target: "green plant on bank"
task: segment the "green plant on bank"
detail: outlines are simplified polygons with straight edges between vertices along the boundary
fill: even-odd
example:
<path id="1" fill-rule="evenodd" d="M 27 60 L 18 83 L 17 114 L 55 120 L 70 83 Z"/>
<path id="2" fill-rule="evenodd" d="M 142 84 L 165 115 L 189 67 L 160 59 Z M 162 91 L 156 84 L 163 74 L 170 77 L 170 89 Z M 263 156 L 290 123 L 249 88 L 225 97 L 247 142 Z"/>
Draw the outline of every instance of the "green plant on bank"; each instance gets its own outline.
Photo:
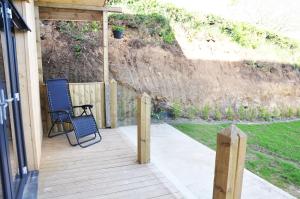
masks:
<path id="1" fill-rule="evenodd" d="M 202 119 L 207 120 L 209 119 L 211 111 L 211 108 L 209 104 L 207 104 L 203 106 L 201 112 Z"/>
<path id="2" fill-rule="evenodd" d="M 281 116 L 284 118 L 291 118 L 295 116 L 295 114 L 293 108 L 285 106 L 286 107 L 281 107 Z"/>
<path id="3" fill-rule="evenodd" d="M 234 120 L 234 116 L 235 114 L 233 108 L 230 106 L 226 108 L 225 113 L 227 121 L 228 120 L 232 120 L 230 121 Z"/>
<path id="4" fill-rule="evenodd" d="M 297 108 L 295 114 L 296 117 L 300 118 L 300 108 Z"/>
<path id="5" fill-rule="evenodd" d="M 295 116 L 293 108 L 289 107 L 288 108 L 287 113 L 287 117 L 290 118 Z"/>
<path id="6" fill-rule="evenodd" d="M 123 22 L 126 21 L 126 26 L 130 28 L 138 28 L 142 30 L 146 30 L 147 32 L 146 33 L 152 36 L 157 36 L 161 37 L 164 42 L 170 44 L 174 43 L 175 39 L 175 36 L 173 31 L 170 25 L 170 22 L 163 16 L 156 13 L 152 13 L 154 14 L 143 15 L 145 14 L 137 14 L 133 15 L 129 14 L 113 14 L 109 16 L 109 22 L 115 26 L 115 24 L 118 24 Z"/>
<path id="7" fill-rule="evenodd" d="M 237 112 L 239 120 L 246 120 L 247 118 L 247 108 L 243 107 L 245 106 L 240 106 L 238 109 L 238 114 Z"/>
<path id="8" fill-rule="evenodd" d="M 193 119 L 197 117 L 199 112 L 199 109 L 197 107 L 193 106 L 189 106 L 186 110 L 186 114 L 187 118 Z"/>
<path id="9" fill-rule="evenodd" d="M 100 28 L 101 28 L 100 24 L 96 21 L 92 21 L 90 24 L 90 27 L 93 32 L 99 32 Z"/>
<path id="10" fill-rule="evenodd" d="M 171 112 L 174 118 L 174 119 L 178 118 L 182 116 L 183 109 L 181 103 L 179 102 L 174 102 L 171 107 Z"/>
<path id="11" fill-rule="evenodd" d="M 271 119 L 271 114 L 267 108 L 265 107 L 260 107 L 258 110 L 258 115 L 259 119 L 265 120 L 266 121 L 270 121 Z"/>
<path id="12" fill-rule="evenodd" d="M 58 23 L 59 31 L 68 35 L 72 38 L 77 41 L 83 41 L 84 39 L 85 28 L 84 28 L 80 30 L 79 29 L 76 23 L 72 21 L 66 21 L 68 22 L 62 21 Z"/>
<path id="13" fill-rule="evenodd" d="M 222 112 L 221 108 L 218 106 L 216 106 L 214 110 L 214 119 L 218 121 L 222 120 L 223 115 Z"/>
<path id="14" fill-rule="evenodd" d="M 114 31 L 118 31 L 122 32 L 126 29 L 125 28 L 124 26 L 114 25 L 112 27 L 113 32 Z"/>
<path id="15" fill-rule="evenodd" d="M 281 115 L 281 113 L 279 109 L 275 107 L 274 109 L 273 107 L 273 110 L 271 114 L 272 114 L 272 118 L 276 119 L 280 119 Z"/>
<path id="16" fill-rule="evenodd" d="M 258 116 L 257 109 L 254 107 L 249 107 L 247 111 L 247 113 L 246 120 L 251 121 L 255 121 L 253 120 L 257 119 L 257 114 Z"/>
<path id="17" fill-rule="evenodd" d="M 81 55 L 82 47 L 79 45 L 74 45 L 73 48 L 74 52 L 76 57 L 79 57 Z"/>
<path id="18" fill-rule="evenodd" d="M 90 41 L 90 37 L 85 33 L 94 32 L 98 32 L 100 28 L 100 26 L 98 22 L 90 22 L 78 25 L 76 22 L 70 21 L 61 21 L 59 22 L 58 23 L 58 31 L 65 34 L 73 40 L 72 44 L 69 46 L 71 46 L 73 51 L 76 58 L 79 58 L 81 54 L 83 54 L 82 50 L 83 52 L 85 42 Z"/>

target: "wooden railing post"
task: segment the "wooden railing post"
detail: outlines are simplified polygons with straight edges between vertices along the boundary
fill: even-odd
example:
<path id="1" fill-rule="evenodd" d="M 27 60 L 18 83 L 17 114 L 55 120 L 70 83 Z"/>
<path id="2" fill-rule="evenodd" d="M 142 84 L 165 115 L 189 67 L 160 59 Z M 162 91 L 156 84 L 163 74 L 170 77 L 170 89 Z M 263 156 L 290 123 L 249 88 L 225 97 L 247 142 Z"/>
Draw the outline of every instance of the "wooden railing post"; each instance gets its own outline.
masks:
<path id="1" fill-rule="evenodd" d="M 229 128 L 225 129 L 218 134 L 217 139 L 217 147 L 215 165 L 215 172 L 213 192 L 213 199 L 240 199 L 241 197 L 242 185 L 244 168 L 246 152 L 246 148 L 247 136 L 242 132 L 234 125 Z"/>
<path id="2" fill-rule="evenodd" d="M 137 147 L 137 158 L 139 163 L 142 164 L 149 163 L 150 161 L 150 135 L 151 115 L 151 100 L 150 96 L 145 93 L 144 93 L 140 96 L 138 96 L 137 101 L 137 134 L 138 132 L 137 139 L 138 144 Z"/>
<path id="3" fill-rule="evenodd" d="M 111 128 L 116 128 L 117 126 L 117 83 L 113 78 L 110 82 L 110 105 L 111 121 Z"/>

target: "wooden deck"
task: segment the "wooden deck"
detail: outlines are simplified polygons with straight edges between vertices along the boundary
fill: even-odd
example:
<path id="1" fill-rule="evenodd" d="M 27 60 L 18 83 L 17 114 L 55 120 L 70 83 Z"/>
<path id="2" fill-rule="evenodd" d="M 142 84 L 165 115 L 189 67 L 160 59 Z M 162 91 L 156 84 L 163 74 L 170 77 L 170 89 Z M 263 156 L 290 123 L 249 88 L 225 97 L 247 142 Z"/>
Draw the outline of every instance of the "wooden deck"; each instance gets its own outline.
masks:
<path id="1" fill-rule="evenodd" d="M 60 136 L 51 139 L 47 138 L 43 139 L 42 162 L 39 177 L 39 199 L 61 198 L 65 199 L 88 198 L 90 199 L 95 198 L 99 199 L 102 198 L 124 198 L 129 199 L 158 198 L 162 199 L 173 198 L 183 198 L 177 190 L 151 163 L 147 165 L 140 165 L 136 163 L 136 154 L 130 144 L 120 134 L 117 129 L 101 130 L 103 138 L 102 142 L 85 149 L 78 147 L 71 147 L 68 143 L 65 136 Z"/>

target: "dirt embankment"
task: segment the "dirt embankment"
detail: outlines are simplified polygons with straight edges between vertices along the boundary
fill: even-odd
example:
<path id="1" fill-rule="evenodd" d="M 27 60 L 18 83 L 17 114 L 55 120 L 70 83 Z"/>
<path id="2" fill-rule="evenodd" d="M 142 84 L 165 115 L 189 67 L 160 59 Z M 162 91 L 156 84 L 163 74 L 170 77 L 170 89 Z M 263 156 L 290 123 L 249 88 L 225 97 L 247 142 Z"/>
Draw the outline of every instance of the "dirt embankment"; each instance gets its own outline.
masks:
<path id="1" fill-rule="evenodd" d="M 278 107 L 283 106 L 300 107 L 300 73 L 288 64 L 265 62 L 253 64 L 249 61 L 192 60 L 186 58 L 178 44 L 169 45 L 147 35 L 143 35 L 136 29 L 127 29 L 125 38 L 119 40 L 109 37 L 109 58 L 111 77 L 116 79 L 120 83 L 139 92 L 148 92 L 153 98 L 166 99 L 170 102 L 179 101 L 186 105 L 192 105 L 200 107 L 207 103 L 224 107 L 230 105 L 258 106 Z M 44 22 L 41 29 L 42 39 L 42 54 L 45 79 L 56 77 L 66 77 L 72 82 L 102 81 L 102 51 L 100 47 L 102 43 L 99 37 L 102 32 L 92 32 L 84 33 L 81 38 L 75 38 L 66 32 L 61 32 L 57 22 Z"/>

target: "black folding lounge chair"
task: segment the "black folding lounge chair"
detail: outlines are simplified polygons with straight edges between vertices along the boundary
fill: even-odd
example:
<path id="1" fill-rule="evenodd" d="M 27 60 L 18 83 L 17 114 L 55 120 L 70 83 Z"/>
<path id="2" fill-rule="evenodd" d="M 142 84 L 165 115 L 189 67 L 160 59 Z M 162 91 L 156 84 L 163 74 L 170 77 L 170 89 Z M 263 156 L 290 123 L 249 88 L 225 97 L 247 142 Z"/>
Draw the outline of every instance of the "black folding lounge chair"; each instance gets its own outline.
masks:
<path id="1" fill-rule="evenodd" d="M 94 144 L 100 142 L 102 138 L 99 132 L 96 122 L 92 113 L 92 109 L 93 105 L 72 106 L 72 103 L 69 90 L 69 85 L 67 79 L 52 79 L 46 81 L 47 95 L 48 95 L 49 111 L 51 118 L 52 125 L 49 131 L 48 136 L 50 138 L 60 135 L 65 134 L 67 138 L 70 145 L 75 146 L 79 145 L 80 147 L 84 148 Z M 56 124 L 62 124 L 63 128 L 63 132 L 51 134 L 51 132 Z M 69 134 L 74 131 L 75 136 L 77 143 L 73 144 L 70 139 Z M 75 108 L 81 108 L 82 112 L 79 116 L 75 116 L 73 109 Z M 66 129 L 64 123 L 69 123 L 73 127 L 70 129 Z"/>

